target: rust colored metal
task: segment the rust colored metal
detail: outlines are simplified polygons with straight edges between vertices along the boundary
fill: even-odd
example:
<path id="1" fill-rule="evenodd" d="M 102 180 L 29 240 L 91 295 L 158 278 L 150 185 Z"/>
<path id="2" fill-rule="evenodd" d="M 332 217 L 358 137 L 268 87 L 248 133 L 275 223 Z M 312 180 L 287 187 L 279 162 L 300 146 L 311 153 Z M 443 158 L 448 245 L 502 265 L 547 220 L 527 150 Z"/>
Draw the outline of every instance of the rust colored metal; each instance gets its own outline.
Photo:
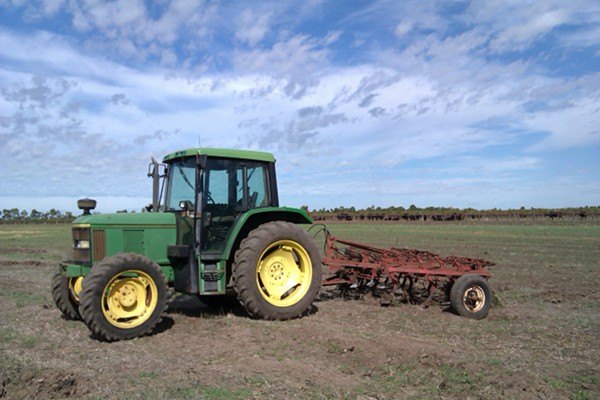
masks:
<path id="1" fill-rule="evenodd" d="M 323 281 L 324 286 L 337 286 L 343 295 L 347 295 L 352 291 L 356 293 L 391 294 L 396 298 L 400 297 L 409 303 L 430 302 L 437 290 L 449 287 L 459 277 L 466 274 L 477 275 L 488 279 L 492 274 L 484 268 L 495 264 L 481 259 L 455 256 L 443 257 L 429 252 L 412 249 L 398 248 L 385 249 L 341 239 L 331 236 L 325 227 L 325 245 L 323 263 L 330 271 Z M 443 297 L 447 300 L 447 292 Z"/>

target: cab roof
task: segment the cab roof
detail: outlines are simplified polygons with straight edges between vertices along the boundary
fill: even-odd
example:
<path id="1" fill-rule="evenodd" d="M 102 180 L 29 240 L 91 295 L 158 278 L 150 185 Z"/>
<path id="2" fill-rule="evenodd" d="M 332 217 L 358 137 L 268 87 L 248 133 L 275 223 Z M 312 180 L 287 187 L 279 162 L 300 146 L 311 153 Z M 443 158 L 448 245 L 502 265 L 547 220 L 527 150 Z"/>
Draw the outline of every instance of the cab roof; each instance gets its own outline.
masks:
<path id="1" fill-rule="evenodd" d="M 271 162 L 275 161 L 273 154 L 265 152 L 245 150 L 200 147 L 198 148 L 192 148 L 171 153 L 167 155 L 163 158 L 163 162 L 167 162 L 179 158 L 184 158 L 199 155 L 203 155 L 224 158 L 230 158 L 250 160 L 258 161 Z"/>

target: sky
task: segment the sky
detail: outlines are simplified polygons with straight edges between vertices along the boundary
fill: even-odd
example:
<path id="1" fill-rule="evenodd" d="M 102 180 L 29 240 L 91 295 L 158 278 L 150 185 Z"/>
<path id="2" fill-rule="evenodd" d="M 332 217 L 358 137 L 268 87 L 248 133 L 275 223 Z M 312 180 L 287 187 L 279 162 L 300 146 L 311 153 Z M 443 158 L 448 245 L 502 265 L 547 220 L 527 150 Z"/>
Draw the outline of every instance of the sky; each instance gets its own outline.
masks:
<path id="1" fill-rule="evenodd" d="M 151 180 L 146 176 L 149 159 L 196 146 L 262 150 L 276 154 L 281 204 L 314 209 L 339 207 L 438 206 L 479 209 L 533 207 L 553 208 L 600 205 L 600 2 L 587 0 L 501 1 L 196 1 L 0 0 L 0 208 L 76 211 L 76 200 L 87 196 L 98 200 L 97 211 L 140 210 L 151 198 Z"/>

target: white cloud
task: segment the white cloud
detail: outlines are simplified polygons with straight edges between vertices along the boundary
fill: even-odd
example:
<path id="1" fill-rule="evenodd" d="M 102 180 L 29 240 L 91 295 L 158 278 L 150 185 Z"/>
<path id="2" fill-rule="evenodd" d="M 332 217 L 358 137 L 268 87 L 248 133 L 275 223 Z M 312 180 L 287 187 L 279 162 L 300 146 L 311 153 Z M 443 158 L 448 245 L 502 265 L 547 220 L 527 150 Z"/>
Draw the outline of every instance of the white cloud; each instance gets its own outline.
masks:
<path id="1" fill-rule="evenodd" d="M 555 150 L 574 147 L 589 146 L 596 146 L 600 145 L 600 95 L 593 98 L 582 98 L 578 100 L 570 107 L 534 113 L 528 118 L 524 118 L 524 124 L 531 130 L 543 132 L 549 135 L 531 147 L 533 151 Z"/>
<path id="2" fill-rule="evenodd" d="M 64 5 L 67 2 L 64 0 L 43 0 L 42 4 L 42 8 L 45 14 L 51 16 L 55 15 Z"/>
<path id="3" fill-rule="evenodd" d="M 270 48 L 266 50 L 255 49 L 248 51 L 239 50 L 234 52 L 233 57 L 233 62 L 237 69 L 241 71 L 256 72 L 263 72 L 272 71 L 271 74 L 281 76 L 287 76 L 292 75 L 297 77 L 310 75 L 319 69 L 326 66 L 328 61 L 327 59 L 329 52 L 326 48 L 322 47 L 322 42 L 314 39 L 307 35 L 295 35 L 294 37 L 277 42 Z"/>
<path id="4" fill-rule="evenodd" d="M 501 53 L 507 51 L 522 51 L 531 46 L 534 42 L 558 27 L 569 24 L 573 25 L 590 23 L 599 24 L 598 16 L 600 6 L 597 2 L 589 0 L 570 1 L 566 2 L 558 0 L 538 1 L 525 4 L 521 2 L 508 2 L 500 0 L 481 2 L 472 2 L 461 19 L 466 22 L 475 21 L 480 27 L 481 34 L 490 38 L 489 51 L 496 53 Z"/>
<path id="5" fill-rule="evenodd" d="M 564 34 L 559 37 L 559 42 L 565 46 L 575 48 L 583 48 L 596 46 L 600 46 L 600 23 L 598 25 L 588 28 L 578 30 L 574 32 Z"/>
<path id="6" fill-rule="evenodd" d="M 246 9 L 239 16 L 237 24 L 237 29 L 235 33 L 235 37 L 242 42 L 248 43 L 250 46 L 254 46 L 261 41 L 269 29 L 269 20 L 272 14 L 268 13 L 264 13 L 258 14 L 250 9 Z"/>
<path id="7" fill-rule="evenodd" d="M 500 32 L 497 38 L 493 39 L 489 46 L 496 51 L 509 51 L 522 50 L 530 45 L 536 39 L 548 33 L 557 27 L 568 21 L 568 16 L 566 12 L 562 10 L 552 10 L 544 12 L 540 15 L 531 15 L 519 24 L 511 27 Z"/>
<path id="8" fill-rule="evenodd" d="M 142 2 L 47 2 L 48 9 L 39 15 L 69 11 L 75 28 L 86 32 L 84 36 L 55 34 L 41 31 L 0 31 L 0 45 L 4 55 L 0 71 L 5 82 L 0 100 L 0 166 L 12 179 L 0 182 L 1 193 L 25 194 L 35 192 L 38 196 L 120 194 L 136 197 L 148 191 L 144 172 L 148 157 L 198 145 L 199 136 L 204 146 L 248 147 L 276 152 L 281 179 L 281 192 L 302 198 L 304 189 L 312 202 L 334 202 L 336 192 L 353 202 L 377 202 L 377 193 L 392 204 L 399 198 L 446 199 L 465 202 L 463 195 L 449 195 L 455 189 L 469 194 L 486 187 L 498 197 L 503 184 L 513 191 L 526 188 L 525 182 L 515 178 L 519 171 L 534 173 L 547 167 L 548 151 L 600 145 L 597 126 L 600 104 L 597 72 L 566 78 L 544 68 L 535 56 L 507 62 L 500 57 L 517 49 L 524 52 L 542 39 L 554 40 L 563 47 L 592 47 L 598 42 L 583 32 L 597 30 L 597 24 L 580 10 L 589 3 L 538 2 L 526 7 L 519 3 L 473 2 L 464 13 L 447 14 L 429 3 L 375 2 L 333 24 L 321 15 L 327 8 L 325 4 L 227 7 L 215 3 L 171 1 L 152 11 Z M 399 174 L 408 164 L 440 162 L 419 179 Z M 302 18 L 328 22 L 317 34 L 300 27 Z M 487 158 L 479 155 L 497 147 L 515 153 Z M 557 38 L 551 36 L 567 25 L 577 27 Z M 361 37 L 364 42 L 359 52 L 350 45 Z M 374 44 L 375 34 L 394 43 L 385 48 L 385 40 Z M 34 156 L 37 160 L 34 169 L 22 166 Z M 44 179 L 48 170 L 54 171 L 52 179 Z M 444 171 L 448 175 L 442 179 L 434 170 Z M 359 23 L 378 19 L 379 25 Z M 285 12 L 294 9 L 299 12 L 287 17 Z M 94 155 L 81 161 L 81 153 Z M 447 160 L 460 160 L 467 168 Z"/>
<path id="9" fill-rule="evenodd" d="M 397 25 L 393 33 L 397 36 L 395 37 L 401 38 L 403 37 L 413 29 L 414 25 L 412 21 L 404 20 Z"/>

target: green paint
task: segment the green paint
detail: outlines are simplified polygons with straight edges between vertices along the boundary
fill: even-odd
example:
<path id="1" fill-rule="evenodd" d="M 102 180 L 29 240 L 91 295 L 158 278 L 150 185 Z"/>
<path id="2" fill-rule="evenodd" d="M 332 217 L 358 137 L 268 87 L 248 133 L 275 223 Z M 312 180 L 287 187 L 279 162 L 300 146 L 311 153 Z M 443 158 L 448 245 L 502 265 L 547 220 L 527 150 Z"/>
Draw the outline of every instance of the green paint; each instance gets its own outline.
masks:
<path id="1" fill-rule="evenodd" d="M 69 264 L 61 263 L 60 265 L 62 268 L 64 272 L 65 276 L 70 277 L 86 276 L 88 275 L 91 268 L 91 266 L 80 265 L 74 264 Z"/>
<path id="2" fill-rule="evenodd" d="M 222 256 L 222 260 L 226 260 L 230 258 L 231 252 L 236 250 L 233 247 L 238 235 L 249 220 L 256 218 L 260 218 L 265 221 L 263 223 L 279 220 L 302 224 L 312 224 L 313 222 L 311 218 L 304 210 L 288 207 L 265 207 L 253 209 L 239 216 L 234 225 L 230 233 L 224 250 Z"/>
<path id="3" fill-rule="evenodd" d="M 199 263 L 200 270 L 199 277 L 199 290 L 201 295 L 210 294 L 226 294 L 226 288 L 227 277 L 226 266 L 226 261 L 222 260 L 215 264 Z M 216 282 L 212 281 L 215 277 L 218 278 Z"/>
<path id="4" fill-rule="evenodd" d="M 105 231 L 105 248 L 107 257 L 124 252 L 130 252 L 144 255 L 161 266 L 169 281 L 174 280 L 173 267 L 167 256 L 167 249 L 169 245 L 177 244 L 176 213 L 144 213 L 134 214 L 118 213 L 116 214 L 99 214 L 79 217 L 73 224 L 89 224 L 91 231 L 100 230 Z M 225 293 L 228 277 L 226 271 L 226 262 L 236 249 L 233 248 L 236 240 L 246 224 L 257 224 L 277 220 L 282 220 L 297 223 L 312 223 L 311 219 L 305 211 L 299 209 L 287 207 L 265 207 L 251 210 L 239 216 L 233 226 L 220 259 L 216 263 L 216 268 L 205 270 L 207 264 L 200 262 L 200 290 L 201 294 L 210 293 Z M 90 266 L 67 264 L 63 264 L 66 276 L 72 277 L 79 276 L 85 276 L 89 274 Z M 202 278 L 203 274 L 217 274 L 218 278 L 216 285 L 208 283 Z M 192 239 L 192 235 L 188 232 L 186 242 Z M 93 260 L 94 264 L 103 260 Z M 92 249 L 96 245 L 92 240 Z"/>
<path id="5" fill-rule="evenodd" d="M 275 160 L 273 154 L 265 152 L 242 150 L 208 148 L 207 148 L 193 148 L 179 151 L 169 154 L 163 158 L 163 162 L 167 162 L 177 158 L 181 158 L 199 155 L 203 155 L 222 158 L 231 158 L 269 162 L 274 162 Z"/>
<path id="6" fill-rule="evenodd" d="M 63 273 L 66 277 L 70 277 L 87 276 L 91 270 L 91 266 L 72 264 L 60 263 Z M 170 266 L 161 266 L 161 270 L 169 282 L 173 281 L 174 275 L 173 268 Z"/>
<path id="7" fill-rule="evenodd" d="M 131 252 L 144 255 L 160 265 L 170 265 L 167 256 L 167 245 L 176 244 L 176 218 L 174 213 L 116 213 L 112 214 L 97 214 L 85 216 L 81 216 L 75 220 L 73 224 L 88 224 L 91 230 L 105 230 L 105 240 L 106 256 L 111 256 L 123 252 Z M 102 260 L 92 260 L 96 263 Z M 92 248 L 96 245 L 92 242 Z"/>
<path id="8" fill-rule="evenodd" d="M 168 281 L 168 282 L 172 282 L 174 279 L 174 271 L 172 267 L 170 266 L 161 266 L 162 273 L 164 274 Z"/>
<path id="9" fill-rule="evenodd" d="M 142 213 L 123 213 L 101 214 L 83 215 L 77 218 L 73 223 L 73 225 L 82 224 L 90 224 L 94 228 L 111 227 L 109 228 L 122 227 L 126 227 L 130 228 L 137 225 L 146 228 L 153 225 L 158 227 L 165 226 L 175 226 L 175 215 L 172 213 L 144 212 Z"/>

